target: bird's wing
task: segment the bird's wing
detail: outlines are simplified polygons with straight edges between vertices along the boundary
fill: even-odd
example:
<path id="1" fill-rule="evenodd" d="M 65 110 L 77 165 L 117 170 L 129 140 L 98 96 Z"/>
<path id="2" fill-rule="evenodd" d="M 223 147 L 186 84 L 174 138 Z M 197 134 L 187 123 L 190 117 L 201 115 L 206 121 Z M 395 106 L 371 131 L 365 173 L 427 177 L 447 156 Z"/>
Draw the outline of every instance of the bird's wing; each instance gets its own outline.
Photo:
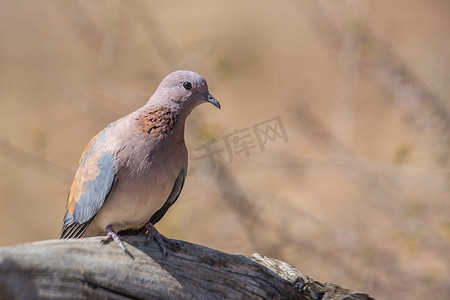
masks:
<path id="1" fill-rule="evenodd" d="M 175 202 L 178 198 L 180 194 L 184 184 L 187 172 L 187 168 L 183 167 L 179 175 L 175 181 L 174 185 L 170 194 L 168 198 L 161 208 L 153 214 L 150 219 L 150 223 L 155 224 L 164 216 L 167 211 Z M 123 230 L 118 233 L 121 235 L 137 235 L 146 231 L 147 229 L 143 226 L 137 229 L 129 229 Z"/>
<path id="2" fill-rule="evenodd" d="M 67 207 L 61 234 L 61 238 L 78 238 L 83 234 L 94 217 L 98 212 L 108 197 L 113 187 L 116 177 L 116 173 L 113 155 L 104 151 L 101 146 L 104 141 L 107 129 L 105 129 L 92 139 L 83 153 L 72 185 L 68 196 Z"/>
<path id="3" fill-rule="evenodd" d="M 185 181 L 186 175 L 187 172 L 185 167 L 183 167 L 179 175 L 175 181 L 174 185 L 170 194 L 168 198 L 162 207 L 156 212 L 153 215 L 150 219 L 150 223 L 154 225 L 162 218 L 170 207 L 175 203 L 179 196 L 183 187 Z"/>

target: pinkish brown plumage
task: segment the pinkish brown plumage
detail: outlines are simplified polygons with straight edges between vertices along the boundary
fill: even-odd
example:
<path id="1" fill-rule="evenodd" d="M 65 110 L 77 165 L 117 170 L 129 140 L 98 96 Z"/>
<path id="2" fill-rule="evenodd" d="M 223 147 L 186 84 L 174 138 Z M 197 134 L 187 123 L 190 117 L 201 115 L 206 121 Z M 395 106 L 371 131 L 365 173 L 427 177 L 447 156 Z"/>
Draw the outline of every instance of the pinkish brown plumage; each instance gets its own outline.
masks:
<path id="1" fill-rule="evenodd" d="M 182 189 L 187 169 L 187 151 L 184 142 L 184 130 L 186 118 L 195 107 L 204 102 L 209 102 L 220 108 L 220 104 L 209 93 L 205 79 L 200 74 L 190 71 L 177 71 L 168 75 L 161 83 L 147 104 L 130 114 L 110 124 L 92 139 L 83 153 L 68 197 L 61 238 L 75 238 L 106 233 L 106 240 L 113 239 L 126 251 L 128 251 L 117 232 L 120 230 L 146 228 L 150 240 L 155 238 L 166 256 L 167 251 L 160 235 L 154 226 L 177 199 Z"/>
<path id="2" fill-rule="evenodd" d="M 159 107 L 157 108 L 152 108 L 144 112 L 136 117 L 137 125 L 137 130 L 142 132 L 142 134 L 146 134 L 155 137 L 159 137 L 163 138 L 169 135 L 173 134 L 174 127 L 176 122 L 179 117 L 176 113 L 172 112 L 169 108 L 163 107 Z"/>

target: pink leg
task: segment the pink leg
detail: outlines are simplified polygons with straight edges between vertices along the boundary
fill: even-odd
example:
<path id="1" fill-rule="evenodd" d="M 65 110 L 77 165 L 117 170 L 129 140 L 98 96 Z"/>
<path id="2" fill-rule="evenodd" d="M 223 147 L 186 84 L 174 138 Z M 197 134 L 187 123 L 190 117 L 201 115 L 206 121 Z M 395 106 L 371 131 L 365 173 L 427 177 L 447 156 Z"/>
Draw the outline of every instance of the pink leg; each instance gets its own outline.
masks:
<path id="1" fill-rule="evenodd" d="M 157 243 L 161 249 L 163 253 L 164 258 L 167 258 L 168 254 L 168 252 L 163 240 L 167 242 L 170 240 L 163 235 L 158 232 L 158 231 L 150 221 L 147 221 L 144 225 L 146 228 L 148 232 L 147 233 L 147 239 L 146 244 L 154 239 L 155 239 Z"/>
<path id="2" fill-rule="evenodd" d="M 111 225 L 108 225 L 107 227 L 106 225 L 107 235 L 103 240 L 102 238 L 101 242 L 102 244 L 106 243 L 112 240 L 114 240 L 128 255 L 132 256 L 128 249 L 127 248 L 124 244 L 121 237 L 115 231 Z"/>

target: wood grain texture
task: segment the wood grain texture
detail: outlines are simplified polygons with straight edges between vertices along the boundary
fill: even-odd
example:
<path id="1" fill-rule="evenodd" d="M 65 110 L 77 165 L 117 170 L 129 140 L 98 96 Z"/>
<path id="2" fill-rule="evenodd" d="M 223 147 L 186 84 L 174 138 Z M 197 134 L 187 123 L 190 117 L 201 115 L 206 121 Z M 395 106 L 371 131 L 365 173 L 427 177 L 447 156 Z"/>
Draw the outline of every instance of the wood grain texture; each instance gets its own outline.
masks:
<path id="1" fill-rule="evenodd" d="M 256 254 L 249 256 L 230 254 L 182 241 L 174 240 L 167 244 L 169 258 L 163 259 L 161 251 L 154 241 L 145 247 L 145 237 L 132 236 L 126 238 L 132 243 L 128 247 L 133 257 L 126 254 L 114 243 L 101 246 L 99 237 L 82 239 L 50 240 L 0 248 L 0 299 L 371 299 L 367 295 L 355 293 L 332 284 L 322 284 L 301 273 L 289 264 Z"/>

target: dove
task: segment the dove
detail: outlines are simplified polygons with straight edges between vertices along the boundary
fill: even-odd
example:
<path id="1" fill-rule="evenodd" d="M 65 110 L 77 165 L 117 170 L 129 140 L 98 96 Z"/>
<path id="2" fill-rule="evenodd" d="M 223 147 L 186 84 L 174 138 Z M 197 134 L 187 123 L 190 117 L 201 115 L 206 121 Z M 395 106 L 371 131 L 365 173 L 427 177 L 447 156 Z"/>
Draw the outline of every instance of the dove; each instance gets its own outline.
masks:
<path id="1" fill-rule="evenodd" d="M 203 103 L 210 103 L 220 109 L 220 103 L 209 93 L 207 84 L 203 76 L 195 72 L 180 70 L 167 75 L 145 105 L 133 112 L 111 123 L 94 137 L 86 147 L 82 155 L 69 192 L 60 238 L 78 238 L 106 234 L 103 243 L 113 240 L 126 252 L 130 253 L 124 243 L 125 238 L 117 233 L 122 230 L 131 230 L 146 231 L 148 242 L 155 239 L 166 258 L 168 253 L 163 240 L 168 240 L 153 226 L 160 220 L 179 197 L 186 178 L 188 163 L 188 154 L 184 139 L 185 124 L 187 118 L 194 108 Z"/>

